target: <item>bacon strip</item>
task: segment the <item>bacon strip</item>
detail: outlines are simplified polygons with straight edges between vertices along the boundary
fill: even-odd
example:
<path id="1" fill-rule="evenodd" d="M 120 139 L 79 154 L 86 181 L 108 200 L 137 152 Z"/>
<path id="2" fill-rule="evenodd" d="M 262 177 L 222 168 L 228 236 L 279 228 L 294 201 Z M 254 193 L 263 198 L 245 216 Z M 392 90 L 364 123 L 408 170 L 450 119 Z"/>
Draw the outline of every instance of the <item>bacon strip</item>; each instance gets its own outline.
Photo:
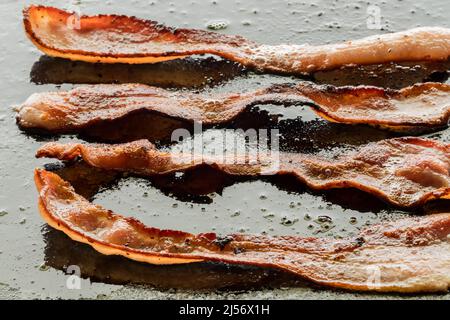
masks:
<path id="1" fill-rule="evenodd" d="M 156 22 L 120 15 L 76 16 L 75 14 L 51 7 L 39 6 L 31 6 L 24 10 L 24 24 L 27 35 L 36 46 L 47 55 L 75 60 L 108 63 L 150 63 L 174 59 L 196 54 L 214 54 L 240 63 L 247 67 L 263 71 L 296 74 L 303 74 L 321 70 L 335 69 L 347 65 L 361 65 L 408 61 L 431 61 L 446 60 L 450 55 L 450 29 L 434 27 L 418 28 L 402 32 L 369 37 L 363 39 L 336 44 L 319 46 L 301 45 L 260 45 L 239 36 L 230 36 L 201 30 L 168 28 Z"/>
<path id="2" fill-rule="evenodd" d="M 70 184 L 55 174 L 42 170 L 35 170 L 35 180 L 39 193 L 39 207 L 41 215 L 49 225 L 65 233 L 74 240 L 88 244 L 100 253 L 108 255 L 120 255 L 130 259 L 153 264 L 170 264 L 209 261 L 270 267 L 281 269 L 326 286 L 355 290 L 402 292 L 427 292 L 448 290 L 450 283 L 450 213 L 404 219 L 374 226 L 364 229 L 357 237 L 341 240 L 326 238 L 304 238 L 292 236 L 267 236 L 236 234 L 220 237 L 213 233 L 195 235 L 180 231 L 158 229 L 146 226 L 134 218 L 126 218 L 91 203 L 74 191 Z"/>
<path id="3" fill-rule="evenodd" d="M 242 94 L 208 95 L 171 91 L 139 84 L 105 85 L 82 86 L 66 92 L 52 92 L 36 93 L 29 97 L 18 109 L 18 124 L 26 128 L 38 128 L 56 132 L 73 131 L 101 121 L 117 119 L 138 111 L 147 110 L 190 121 L 201 122 L 208 125 L 229 122 L 251 105 L 272 103 L 285 105 L 304 104 L 310 105 L 321 116 L 331 121 L 351 124 L 364 123 L 399 131 L 428 129 L 446 126 L 450 116 L 450 85 L 438 83 L 424 83 L 398 90 L 393 90 L 362 86 L 356 87 L 340 87 L 324 86 L 305 82 L 295 85 L 274 85 L 264 89 Z"/>
<path id="4" fill-rule="evenodd" d="M 121 171 L 133 172 L 142 175 L 156 175 L 188 170 L 203 165 L 207 165 L 232 175 L 256 176 L 266 174 L 292 174 L 313 189 L 321 190 L 352 187 L 375 195 L 395 205 L 405 207 L 417 206 L 433 199 L 450 198 L 450 146 L 432 140 L 416 138 L 399 138 L 384 140 L 362 146 L 357 150 L 337 159 L 328 159 L 316 155 L 287 153 L 265 154 L 253 157 L 249 154 L 229 154 L 213 156 L 194 154 L 178 151 L 166 152 L 157 150 L 148 140 L 140 140 L 129 143 L 112 145 L 99 144 L 59 143 L 49 143 L 41 147 L 37 152 L 37 157 L 49 157 L 67 161 L 73 161 L 81 156 L 90 166 Z"/>

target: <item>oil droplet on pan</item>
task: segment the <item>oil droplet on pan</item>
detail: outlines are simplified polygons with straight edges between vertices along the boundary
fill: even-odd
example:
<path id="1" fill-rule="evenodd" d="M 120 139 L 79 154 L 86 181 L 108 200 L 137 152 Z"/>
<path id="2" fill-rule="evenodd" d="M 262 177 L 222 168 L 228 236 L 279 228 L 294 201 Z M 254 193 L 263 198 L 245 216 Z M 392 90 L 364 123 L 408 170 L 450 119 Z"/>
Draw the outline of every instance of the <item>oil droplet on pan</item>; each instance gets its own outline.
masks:
<path id="1" fill-rule="evenodd" d="M 211 30 L 222 30 L 227 28 L 229 24 L 229 22 L 224 20 L 216 20 L 212 21 L 209 21 L 206 25 L 207 28 Z"/>

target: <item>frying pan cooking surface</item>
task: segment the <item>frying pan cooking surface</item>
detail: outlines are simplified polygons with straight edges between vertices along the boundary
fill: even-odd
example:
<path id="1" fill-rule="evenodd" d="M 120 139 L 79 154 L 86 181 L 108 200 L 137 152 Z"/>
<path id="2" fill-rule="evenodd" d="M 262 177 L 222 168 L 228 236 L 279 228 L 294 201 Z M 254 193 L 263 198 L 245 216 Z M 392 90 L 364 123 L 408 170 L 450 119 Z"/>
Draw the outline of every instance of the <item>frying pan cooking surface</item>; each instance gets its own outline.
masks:
<path id="1" fill-rule="evenodd" d="M 78 140 L 113 143 L 147 138 L 162 148 L 169 146 L 172 129 L 182 127 L 192 130 L 189 124 L 155 114 L 137 114 L 115 122 L 95 126 L 78 135 L 53 136 L 21 131 L 16 125 L 11 106 L 22 102 L 33 92 L 66 89 L 81 83 L 139 82 L 174 89 L 220 92 L 252 90 L 268 84 L 309 80 L 337 85 L 368 84 L 398 89 L 424 80 L 447 81 L 448 63 L 411 64 L 358 67 L 318 73 L 307 79 L 253 73 L 234 63 L 210 56 L 189 58 L 153 65 L 99 65 L 68 61 L 42 56 L 26 38 L 21 25 L 21 9 L 32 2 L 7 0 L 0 3 L 1 89 L 0 131 L 2 135 L 0 165 L 0 258 L 3 266 L 0 275 L 0 298 L 43 298 L 240 298 L 397 298 L 401 296 L 350 293 L 317 287 L 288 274 L 273 270 L 217 264 L 199 264 L 168 266 L 146 265 L 118 257 L 104 256 L 45 225 L 37 211 L 37 196 L 32 178 L 34 168 L 45 165 L 73 183 L 78 192 L 113 211 L 134 216 L 149 225 L 193 232 L 213 231 L 221 234 L 235 232 L 309 236 L 340 237 L 351 235 L 365 225 L 409 215 L 449 210 L 449 202 L 435 202 L 419 210 L 406 212 L 390 206 L 369 195 L 353 190 L 336 190 L 324 192 L 312 192 L 291 178 L 235 179 L 209 169 L 201 168 L 179 177 L 171 175 L 147 179 L 131 176 L 119 177 L 114 173 L 91 168 L 81 163 L 67 167 L 47 159 L 35 160 L 34 152 L 43 142 Z M 80 0 L 77 7 L 69 6 L 66 1 L 45 1 L 45 4 L 73 10 L 79 8 L 85 14 L 118 13 L 156 20 L 174 26 L 202 28 L 215 21 L 225 21 L 227 27 L 217 32 L 241 35 L 262 43 L 309 43 L 314 44 L 329 43 L 391 31 L 398 31 L 418 26 L 450 26 L 446 14 L 450 7 L 447 0 L 418 3 L 412 0 L 392 1 L 380 5 L 383 31 L 367 29 L 367 3 L 363 1 L 344 2 L 319 0 L 306 3 L 293 1 L 170 1 L 116 1 Z M 348 126 L 329 123 L 316 117 L 308 107 L 255 106 L 226 127 L 280 129 L 280 148 L 285 151 L 336 154 L 361 144 L 397 135 L 365 126 Z M 68 289 L 66 269 L 72 265 L 79 266 L 82 276 L 81 289 Z M 450 143 L 450 129 L 423 135 Z M 204 128 L 204 135 L 212 135 L 225 127 Z M 419 296 L 423 298 L 450 298 L 447 294 Z"/>

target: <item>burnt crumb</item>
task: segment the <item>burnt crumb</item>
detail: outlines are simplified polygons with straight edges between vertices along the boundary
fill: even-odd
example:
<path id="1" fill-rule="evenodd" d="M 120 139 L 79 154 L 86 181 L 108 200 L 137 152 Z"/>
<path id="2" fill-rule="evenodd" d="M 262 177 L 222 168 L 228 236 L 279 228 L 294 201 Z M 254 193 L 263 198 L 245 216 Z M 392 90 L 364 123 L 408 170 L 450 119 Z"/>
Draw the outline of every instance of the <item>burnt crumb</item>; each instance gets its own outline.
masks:
<path id="1" fill-rule="evenodd" d="M 355 241 L 358 247 L 360 247 L 365 243 L 365 239 L 363 237 L 359 237 L 355 239 Z"/>
<path id="2" fill-rule="evenodd" d="M 236 249 L 235 247 L 233 251 L 234 253 L 235 254 L 239 254 L 245 252 L 245 249 L 236 247 Z"/>
<path id="3" fill-rule="evenodd" d="M 222 250 L 224 249 L 226 245 L 230 243 L 230 242 L 234 240 L 233 237 L 229 236 L 224 236 L 226 237 L 218 237 L 212 242 L 216 245 Z"/>
<path id="4" fill-rule="evenodd" d="M 285 83 L 283 84 L 275 84 L 270 87 L 270 91 L 273 93 L 282 93 L 289 89 L 294 88 L 295 88 L 296 84 L 294 83 Z"/>
<path id="5" fill-rule="evenodd" d="M 45 170 L 53 172 L 54 171 L 60 170 L 65 167 L 64 166 L 62 163 L 51 163 L 47 164 L 44 164 L 44 168 Z"/>

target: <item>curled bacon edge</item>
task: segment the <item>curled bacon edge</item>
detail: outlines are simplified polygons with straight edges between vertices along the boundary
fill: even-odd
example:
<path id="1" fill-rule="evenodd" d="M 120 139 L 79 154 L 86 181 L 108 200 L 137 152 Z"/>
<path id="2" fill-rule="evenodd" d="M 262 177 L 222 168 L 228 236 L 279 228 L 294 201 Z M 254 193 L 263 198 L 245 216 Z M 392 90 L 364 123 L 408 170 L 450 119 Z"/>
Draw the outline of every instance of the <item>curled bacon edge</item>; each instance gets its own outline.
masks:
<path id="1" fill-rule="evenodd" d="M 72 186 L 55 174 L 41 169 L 35 169 L 35 181 L 39 194 L 39 211 L 46 222 L 54 228 L 63 232 L 73 240 L 87 244 L 104 255 L 119 255 L 137 261 L 153 264 L 175 264 L 205 261 L 275 268 L 287 271 L 321 285 L 349 290 L 405 293 L 447 291 L 450 284 L 450 213 L 445 213 L 419 217 L 411 217 L 367 227 L 360 232 L 358 236 L 341 240 L 328 238 L 305 238 L 293 236 L 271 236 L 236 234 L 220 237 L 213 233 L 206 233 L 196 235 L 180 231 L 158 229 L 146 226 L 134 218 L 123 217 L 90 202 L 76 193 Z"/>

